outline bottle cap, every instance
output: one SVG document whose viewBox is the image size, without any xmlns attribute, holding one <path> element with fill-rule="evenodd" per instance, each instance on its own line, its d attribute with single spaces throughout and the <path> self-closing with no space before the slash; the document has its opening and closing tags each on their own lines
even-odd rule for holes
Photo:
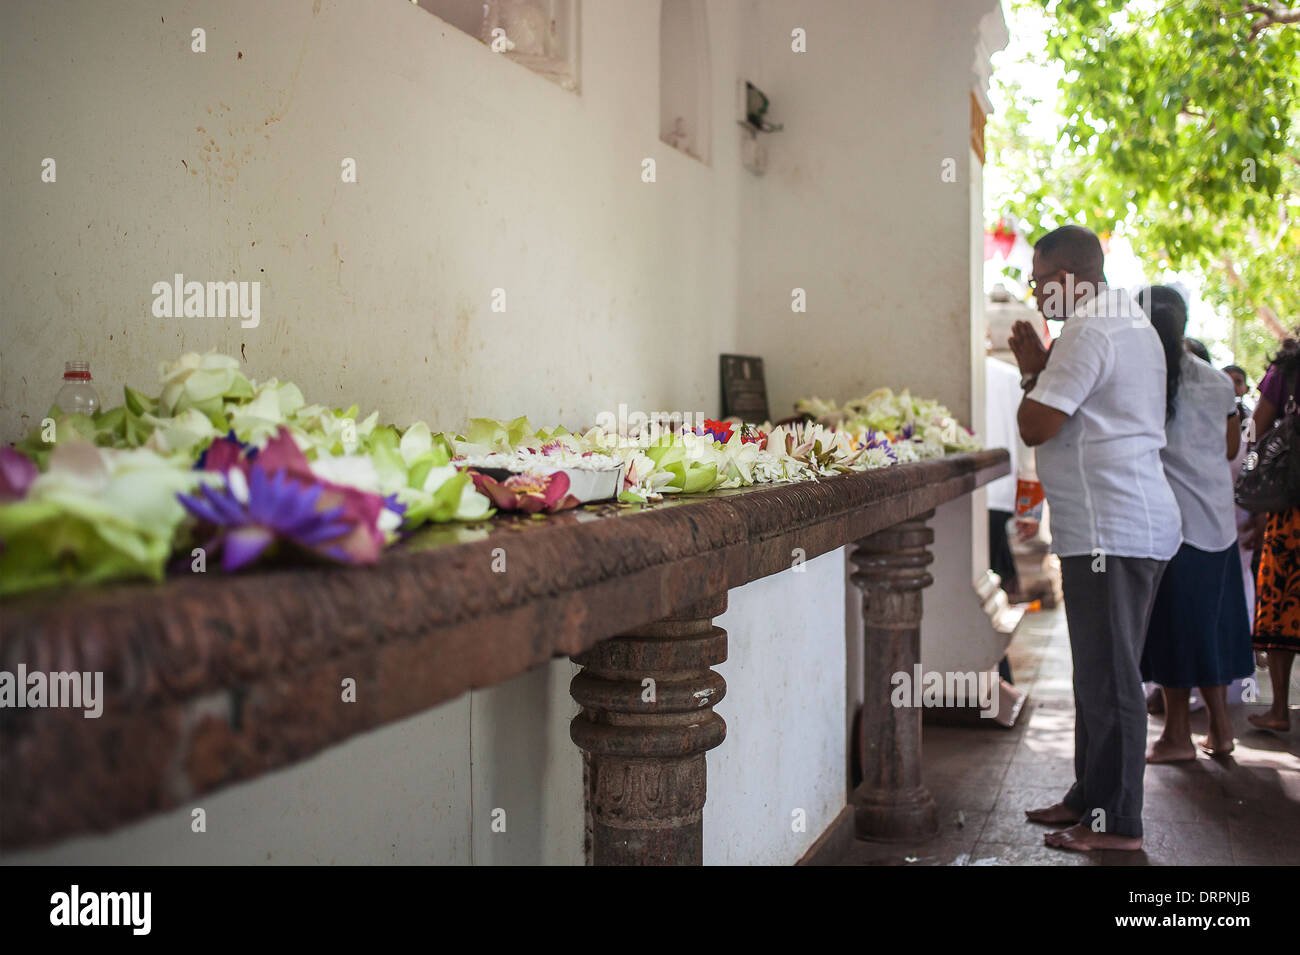
<svg viewBox="0 0 1300 955">
<path fill-rule="evenodd" d="M 67 361 L 65 364 L 65 371 L 63 377 L 66 380 L 91 380 L 88 361 Z"/>
</svg>

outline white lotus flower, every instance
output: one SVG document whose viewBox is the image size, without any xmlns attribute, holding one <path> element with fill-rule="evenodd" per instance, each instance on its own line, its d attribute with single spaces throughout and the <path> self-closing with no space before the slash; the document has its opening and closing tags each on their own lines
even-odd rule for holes
<svg viewBox="0 0 1300 955">
<path fill-rule="evenodd" d="M 247 380 L 239 370 L 239 362 L 231 357 L 215 353 L 209 353 L 201 356 L 196 353 L 186 353 L 174 361 L 161 363 L 159 371 L 163 386 L 159 401 L 159 411 L 167 418 L 187 408 L 216 400 L 231 393 L 247 396 L 250 390 Z"/>
<path fill-rule="evenodd" d="M 371 493 L 383 495 L 380 477 L 373 461 L 368 455 L 322 455 L 309 462 L 310 469 L 315 476 L 336 485 L 353 487 Z"/>
<path fill-rule="evenodd" d="M 160 418 L 148 413 L 141 416 L 143 421 L 155 427 L 143 447 L 164 455 L 180 451 L 187 451 L 204 440 L 218 436 L 218 431 L 206 415 L 194 408 L 190 408 L 171 418 Z"/>
<path fill-rule="evenodd" d="M 432 450 L 432 436 L 428 425 L 421 420 L 411 425 L 400 438 L 399 451 L 404 461 L 408 467 L 423 454 Z"/>
</svg>

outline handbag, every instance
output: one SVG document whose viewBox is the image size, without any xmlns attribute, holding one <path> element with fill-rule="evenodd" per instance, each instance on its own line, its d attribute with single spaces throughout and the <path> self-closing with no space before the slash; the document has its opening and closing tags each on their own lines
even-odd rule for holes
<svg viewBox="0 0 1300 955">
<path fill-rule="evenodd" d="M 1234 487 L 1235 504 L 1252 513 L 1274 513 L 1300 505 L 1300 421 L 1295 400 L 1296 374 L 1294 368 L 1288 380 L 1288 398 L 1280 416 L 1244 459 Z"/>
</svg>

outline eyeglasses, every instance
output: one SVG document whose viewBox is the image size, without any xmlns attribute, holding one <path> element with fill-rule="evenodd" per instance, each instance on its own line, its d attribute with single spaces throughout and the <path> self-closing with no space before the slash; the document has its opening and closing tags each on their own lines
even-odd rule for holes
<svg viewBox="0 0 1300 955">
<path fill-rule="evenodd" d="M 1028 285 L 1031 290 L 1037 290 L 1044 282 L 1048 282 L 1058 274 L 1060 270 L 1043 277 L 1035 276 L 1031 277 L 1028 282 Z"/>
</svg>

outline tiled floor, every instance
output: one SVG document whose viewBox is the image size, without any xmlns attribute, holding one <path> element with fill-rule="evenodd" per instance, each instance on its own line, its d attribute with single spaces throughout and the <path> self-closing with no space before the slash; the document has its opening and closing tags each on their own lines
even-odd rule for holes
<svg viewBox="0 0 1300 955">
<path fill-rule="evenodd" d="M 1146 773 L 1144 821 L 1145 844 L 1142 852 L 1069 853 L 1043 846 L 1044 827 L 1025 823 L 1022 810 L 1057 802 L 1072 781 L 1073 719 L 1070 653 L 1063 612 L 1058 609 L 1025 617 L 1010 653 L 1016 684 L 1029 687 L 1030 696 L 1015 728 L 925 726 L 923 743 L 925 779 L 939 806 L 941 833 L 931 841 L 913 846 L 856 843 L 840 861 L 842 865 L 1145 865 L 1300 864 L 1300 711 L 1293 706 L 1293 730 L 1285 737 L 1253 729 L 1244 716 L 1263 707 L 1233 706 L 1238 745 L 1230 758 L 1151 766 Z M 1205 713 L 1193 713 L 1193 734 L 1205 732 Z M 1151 717 L 1148 734 L 1153 741 L 1160 733 L 1159 718 Z M 1268 675 L 1261 670 L 1256 677 L 1266 695 Z M 1300 687 L 1290 697 L 1300 703 Z"/>
</svg>

